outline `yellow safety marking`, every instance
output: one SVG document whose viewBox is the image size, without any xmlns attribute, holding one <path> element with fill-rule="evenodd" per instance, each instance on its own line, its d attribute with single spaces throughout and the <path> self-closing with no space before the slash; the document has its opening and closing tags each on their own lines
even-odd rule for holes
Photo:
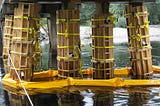
<svg viewBox="0 0 160 106">
<path fill-rule="evenodd" d="M 113 61 L 114 59 L 115 58 L 106 59 L 96 58 L 92 57 L 92 60 L 101 61 Z"/>
<path fill-rule="evenodd" d="M 92 46 L 92 48 L 114 48 L 114 46 Z"/>
<path fill-rule="evenodd" d="M 93 35 L 92 38 L 113 38 L 113 36 L 99 36 L 95 35 L 97 36 Z"/>
<path fill-rule="evenodd" d="M 68 33 L 68 36 L 79 36 L 81 34 L 77 33 Z M 66 36 L 66 32 L 64 33 L 56 33 L 59 35 Z"/>
</svg>

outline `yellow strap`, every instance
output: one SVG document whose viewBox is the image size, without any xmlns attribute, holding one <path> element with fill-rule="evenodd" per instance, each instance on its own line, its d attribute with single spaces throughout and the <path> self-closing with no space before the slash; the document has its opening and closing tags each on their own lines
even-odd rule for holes
<svg viewBox="0 0 160 106">
<path fill-rule="evenodd" d="M 143 23 L 145 24 L 144 25 L 134 26 L 133 26 L 131 22 L 128 27 L 127 25 L 127 28 L 145 28 L 148 32 L 149 29 L 148 24 L 151 22 L 147 21 Z"/>
<path fill-rule="evenodd" d="M 14 16 L 14 18 L 19 18 L 28 19 L 26 20 L 30 19 L 37 20 L 41 20 L 38 18 L 26 16 Z"/>
<path fill-rule="evenodd" d="M 81 34 L 77 33 L 68 33 L 68 36 L 79 36 Z M 66 36 L 66 32 L 64 33 L 56 33 L 59 35 Z"/>
<path fill-rule="evenodd" d="M 128 16 L 132 15 L 136 16 L 143 15 L 147 14 L 147 11 L 143 11 L 145 12 L 139 12 L 133 13 L 135 12 L 132 13 L 128 13 L 124 15 L 126 16 Z"/>
<path fill-rule="evenodd" d="M 116 20 L 116 18 L 112 15 L 110 16 L 109 17 L 110 23 L 115 24 Z"/>
<path fill-rule="evenodd" d="M 13 27 L 13 29 L 24 30 L 28 30 L 32 28 L 27 28 L 17 27 Z"/>
<path fill-rule="evenodd" d="M 24 37 L 12 37 L 13 40 L 36 40 L 36 39 Z"/>
<path fill-rule="evenodd" d="M 137 49 L 148 48 L 150 48 L 150 46 L 139 46 L 137 47 L 129 47 L 129 49 L 135 49 L 133 48 Z"/>
<path fill-rule="evenodd" d="M 145 23 L 144 21 L 144 25 L 141 25 L 140 28 L 145 28 L 148 32 L 149 28 L 148 26 L 150 22 L 151 21 L 146 21 Z"/>
<path fill-rule="evenodd" d="M 8 49 L 10 48 L 6 46 L 2 46 L 4 47 L 3 48 Z"/>
<path fill-rule="evenodd" d="M 92 60 L 99 61 L 113 61 L 114 59 L 115 58 L 106 59 L 96 58 L 92 57 Z"/>
<path fill-rule="evenodd" d="M 4 37 L 5 35 L 9 35 L 11 38 L 12 34 L 10 33 L 4 33 Z"/>
<path fill-rule="evenodd" d="M 10 22 L 14 21 L 11 19 L 5 19 L 5 21 L 12 21 Z"/>
<path fill-rule="evenodd" d="M 12 69 L 23 70 L 31 70 L 31 68 L 17 68 L 9 67 Z"/>
<path fill-rule="evenodd" d="M 130 23 L 128 27 L 127 25 L 127 28 L 134 28 L 136 27 L 131 24 L 133 23 Z"/>
<path fill-rule="evenodd" d="M 139 34 L 135 34 L 137 35 L 132 35 L 131 34 L 130 39 L 136 39 L 138 41 L 142 40 L 141 39 L 141 35 Z"/>
<path fill-rule="evenodd" d="M 132 63 L 136 61 L 141 61 L 151 59 L 151 57 L 146 57 L 142 59 L 134 59 L 132 58 L 130 62 Z"/>
<path fill-rule="evenodd" d="M 4 26 L 4 28 L 12 28 L 12 26 Z"/>
<path fill-rule="evenodd" d="M 95 35 L 97 36 L 93 35 L 92 38 L 113 38 L 113 36 L 99 36 Z"/>
<path fill-rule="evenodd" d="M 116 18 L 112 15 L 106 18 L 103 18 L 99 19 L 101 18 L 97 19 L 95 18 L 94 20 L 92 17 L 91 21 L 101 21 L 110 20 L 110 23 L 114 24 L 116 22 Z"/>
<path fill-rule="evenodd" d="M 138 34 L 140 35 L 136 34 L 138 35 L 132 35 L 128 38 L 133 39 L 137 39 L 135 40 L 139 41 L 143 38 L 146 38 L 150 36 L 148 35 L 142 35 Z"/>
<path fill-rule="evenodd" d="M 114 46 L 92 46 L 92 48 L 114 48 Z"/>
<path fill-rule="evenodd" d="M 72 59 L 78 59 L 80 57 L 69 57 L 57 56 L 57 59 L 69 59 L 67 60 Z"/>
<path fill-rule="evenodd" d="M 27 55 L 27 53 L 23 53 L 12 51 L 11 52 L 12 54 L 16 54 L 23 55 Z"/>
<path fill-rule="evenodd" d="M 13 29 L 22 30 L 30 31 L 27 33 L 31 34 L 37 31 L 33 28 L 25 28 L 17 27 L 13 27 Z"/>
<path fill-rule="evenodd" d="M 73 19 L 61 18 L 62 19 L 57 19 L 57 21 L 68 22 L 73 22 L 80 21 L 80 19 Z"/>
<path fill-rule="evenodd" d="M 58 70 L 62 70 L 66 72 L 71 71 L 73 71 L 78 70 L 76 71 L 81 70 L 79 68 L 72 70 L 68 69 L 70 70 L 66 70 L 58 68 Z"/>
<path fill-rule="evenodd" d="M 144 12 L 137 12 L 133 14 L 138 18 L 139 18 L 139 16 L 143 15 L 147 15 L 147 11 L 142 11 Z"/>
<path fill-rule="evenodd" d="M 15 20 L 17 18 L 21 18 L 29 20 L 27 19 L 30 17 L 26 16 L 14 16 Z"/>
<path fill-rule="evenodd" d="M 12 38 L 8 37 L 3 37 L 3 39 L 8 40 L 12 40 Z"/>
<path fill-rule="evenodd" d="M 74 48 L 79 46 L 73 46 L 75 45 L 71 46 L 61 46 L 57 45 L 57 48 L 61 48 L 59 49 L 63 48 L 61 49 L 66 48 Z"/>
<path fill-rule="evenodd" d="M 131 16 L 133 14 L 131 13 L 127 13 L 123 16 L 128 17 L 126 16 Z"/>
<path fill-rule="evenodd" d="M 102 19 L 98 18 L 100 19 L 91 19 L 91 21 L 105 21 L 107 19 L 103 18 Z"/>
<path fill-rule="evenodd" d="M 96 68 L 92 68 L 95 70 L 110 70 L 114 68 L 104 68 L 100 69 Z"/>
</svg>

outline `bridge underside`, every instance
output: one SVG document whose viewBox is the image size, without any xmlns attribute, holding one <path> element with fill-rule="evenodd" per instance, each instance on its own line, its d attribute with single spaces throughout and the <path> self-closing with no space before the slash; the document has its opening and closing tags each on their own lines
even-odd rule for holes
<svg viewBox="0 0 160 106">
<path fill-rule="evenodd" d="M 36 2 L 44 4 L 50 3 L 55 4 L 60 4 L 65 2 L 68 0 L 6 0 L 7 4 L 9 2 Z M 87 2 L 105 2 L 103 1 L 108 2 L 116 2 L 121 3 L 136 2 L 156 2 L 156 0 L 81 0 L 81 1 L 82 3 Z M 73 0 L 69 0 L 67 1 L 71 1 Z M 79 1 L 80 1 L 80 0 L 76 0 Z"/>
</svg>

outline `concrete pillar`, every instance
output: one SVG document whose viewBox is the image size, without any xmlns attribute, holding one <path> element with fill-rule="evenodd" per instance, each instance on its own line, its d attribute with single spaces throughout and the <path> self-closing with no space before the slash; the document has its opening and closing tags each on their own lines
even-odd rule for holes
<svg viewBox="0 0 160 106">
<path fill-rule="evenodd" d="M 108 14 L 109 12 L 109 7 L 110 3 L 105 1 L 101 1 L 103 2 L 96 2 L 96 13 L 99 14 L 103 14 L 101 13 L 105 14 Z"/>
<path fill-rule="evenodd" d="M 49 69 L 57 69 L 57 34 L 56 19 L 56 11 L 61 8 L 61 5 L 47 5 L 43 6 L 41 12 L 42 10 L 42 14 L 44 10 L 45 14 L 46 13 L 50 14 L 46 16 L 45 15 L 44 13 L 44 17 L 48 18 L 47 19 L 48 27 L 49 45 L 50 43 L 49 52 L 49 60 L 48 65 Z"/>
<path fill-rule="evenodd" d="M 50 17 L 46 20 L 48 20 L 49 36 L 49 41 L 50 45 L 49 54 L 49 68 L 52 69 L 56 69 L 57 67 L 57 58 L 56 60 L 57 54 L 57 35 L 56 20 L 56 10 L 53 10 L 53 13 L 50 13 Z"/>
</svg>

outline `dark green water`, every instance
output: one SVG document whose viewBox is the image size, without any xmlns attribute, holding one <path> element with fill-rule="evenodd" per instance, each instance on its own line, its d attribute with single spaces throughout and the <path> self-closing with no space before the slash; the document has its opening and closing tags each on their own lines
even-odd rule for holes
<svg viewBox="0 0 160 106">
<path fill-rule="evenodd" d="M 143 87 L 123 88 L 109 88 L 105 87 L 107 88 L 101 88 L 104 90 L 100 91 L 92 92 L 88 92 L 87 88 L 83 91 L 72 93 L 65 94 L 61 93 L 57 94 L 40 94 L 31 96 L 31 98 L 35 106 L 160 106 L 160 87 Z M 115 44 L 114 53 L 115 63 L 115 67 L 118 68 L 122 67 L 129 66 L 129 61 L 130 55 L 129 57 L 128 47 L 127 43 L 123 43 L 121 44 Z M 9 94 L 4 92 L 0 85 L 0 106 L 30 106 L 28 101 L 26 97 L 25 96 L 21 97 L 14 95 Z M 86 46 L 82 48 L 82 52 L 83 66 L 84 69 L 91 67 L 91 58 L 90 47 L 91 46 L 87 45 Z M 155 65 L 160 66 L 160 42 L 152 42 L 152 51 L 153 65 Z M 46 56 L 48 55 L 46 46 L 43 52 L 43 56 L 44 56 L 42 60 L 45 60 L 42 65 L 43 69 L 47 69 L 48 56 L 47 58 Z M 154 75 L 155 78 L 160 78 L 160 75 Z M 9 100 L 8 96 L 9 97 L 11 98 Z"/>
</svg>

